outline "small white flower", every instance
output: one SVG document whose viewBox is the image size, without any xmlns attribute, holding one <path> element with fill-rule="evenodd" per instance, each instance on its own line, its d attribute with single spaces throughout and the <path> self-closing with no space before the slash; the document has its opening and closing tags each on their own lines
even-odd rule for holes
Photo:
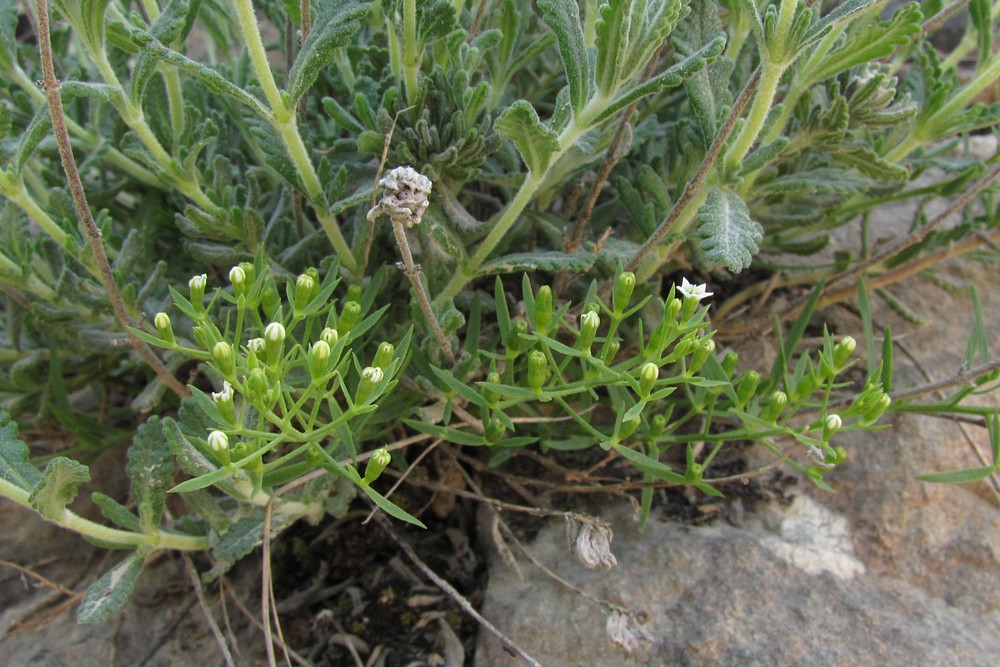
<svg viewBox="0 0 1000 667">
<path fill-rule="evenodd" d="M 328 327 L 322 331 L 320 335 L 320 339 L 325 342 L 331 347 L 336 344 L 339 338 L 338 330 Z"/>
<path fill-rule="evenodd" d="M 190 289 L 197 290 L 204 290 L 207 284 L 207 274 L 194 275 L 190 280 L 188 284 Z"/>
<path fill-rule="evenodd" d="M 699 301 L 714 294 L 714 293 L 707 291 L 707 284 L 694 285 L 689 282 L 687 278 L 683 278 L 682 283 L 677 289 L 686 297 L 695 299 Z"/>
<path fill-rule="evenodd" d="M 383 371 L 377 367 L 365 367 L 361 374 L 362 379 L 372 384 L 376 384 L 382 380 L 383 376 Z"/>
<path fill-rule="evenodd" d="M 218 392 L 214 392 L 211 394 L 213 401 L 225 403 L 233 400 L 234 393 L 233 388 L 228 381 L 224 381 L 223 384 L 222 390 Z"/>
<path fill-rule="evenodd" d="M 247 345 L 248 349 L 258 355 L 263 354 L 265 347 L 265 340 L 262 338 L 255 338 L 248 341 Z"/>
<path fill-rule="evenodd" d="M 273 343 L 281 343 L 285 340 L 286 332 L 284 326 L 279 322 L 272 322 L 265 327 L 264 335 L 265 339 Z"/>
<path fill-rule="evenodd" d="M 228 436 L 222 431 L 215 430 L 210 433 L 207 440 L 209 446 L 215 453 L 220 453 L 228 449 L 229 445 Z"/>
</svg>

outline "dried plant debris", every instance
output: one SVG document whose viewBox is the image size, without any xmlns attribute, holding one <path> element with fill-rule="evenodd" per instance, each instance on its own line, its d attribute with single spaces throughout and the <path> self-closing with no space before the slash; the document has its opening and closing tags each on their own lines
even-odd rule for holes
<svg viewBox="0 0 1000 667">
<path fill-rule="evenodd" d="M 394 168 L 378 182 L 383 189 L 382 199 L 367 213 L 367 220 L 373 221 L 383 214 L 387 215 L 395 222 L 399 222 L 409 228 L 420 223 L 424 212 L 429 204 L 428 198 L 432 189 L 432 181 L 409 166 Z"/>
<path fill-rule="evenodd" d="M 598 519 L 584 515 L 568 512 L 564 515 L 566 521 L 568 546 L 577 558 L 589 569 L 595 569 L 599 567 L 610 569 L 616 565 L 617 561 L 611 550 L 611 542 L 613 538 L 613 533 L 611 525 Z"/>
</svg>

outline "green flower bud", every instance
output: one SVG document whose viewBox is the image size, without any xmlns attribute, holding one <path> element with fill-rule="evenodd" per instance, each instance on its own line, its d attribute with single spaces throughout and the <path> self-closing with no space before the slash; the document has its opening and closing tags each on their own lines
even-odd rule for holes
<svg viewBox="0 0 1000 667">
<path fill-rule="evenodd" d="M 721 363 L 722 368 L 727 378 L 732 378 L 738 362 L 738 354 L 733 351 L 728 351 L 722 360 Z"/>
<path fill-rule="evenodd" d="M 798 401 L 810 395 L 819 385 L 820 380 L 817 378 L 815 373 L 806 373 L 799 381 L 794 388 L 792 394 L 793 400 Z"/>
<path fill-rule="evenodd" d="M 390 363 L 392 360 L 395 350 L 394 346 L 388 342 L 382 342 L 379 346 L 372 364 L 375 367 L 379 368 L 383 371 L 387 371 Z"/>
<path fill-rule="evenodd" d="M 775 391 L 771 396 L 770 401 L 761 413 L 761 417 L 768 422 L 774 423 L 777 419 L 788 402 L 788 397 L 783 391 Z"/>
<path fill-rule="evenodd" d="M 234 377 L 235 367 L 235 360 L 232 346 L 228 342 L 220 341 L 213 346 L 211 353 L 217 369 L 224 379 L 230 379 Z"/>
<path fill-rule="evenodd" d="M 340 336 L 346 336 L 357 322 L 361 312 L 361 305 L 356 301 L 351 300 L 344 303 L 342 310 L 337 323 L 337 330 Z"/>
<path fill-rule="evenodd" d="M 610 340 L 607 340 L 602 350 L 602 360 L 605 364 L 610 365 L 612 364 L 620 348 L 621 344 L 619 340 L 614 339 Z"/>
<path fill-rule="evenodd" d="M 162 340 L 168 344 L 173 345 L 176 343 L 169 315 L 164 312 L 158 312 L 154 318 L 154 324 Z"/>
<path fill-rule="evenodd" d="M 352 301 L 359 302 L 362 296 L 362 289 L 360 285 L 356 284 L 352 284 L 348 286 L 346 297 L 346 301 Z"/>
<path fill-rule="evenodd" d="M 641 422 L 641 417 L 635 417 L 628 420 L 623 420 L 619 428 L 616 438 L 619 442 L 628 438 L 636 431 Z"/>
<path fill-rule="evenodd" d="M 294 301 L 293 305 L 295 310 L 300 312 L 304 310 L 318 292 L 318 288 L 317 284 L 312 277 L 307 274 L 302 274 L 297 277 L 295 285 Z"/>
<path fill-rule="evenodd" d="M 513 327 L 509 334 L 508 339 L 504 341 L 505 346 L 507 349 L 506 356 L 508 360 L 515 360 L 524 350 L 527 342 L 522 336 L 527 334 L 529 329 L 528 323 L 522 319 L 516 319 L 513 323 Z"/>
<path fill-rule="evenodd" d="M 270 318 L 274 317 L 281 305 L 281 298 L 274 280 L 268 276 L 261 294 L 261 304 L 265 317 Z"/>
<path fill-rule="evenodd" d="M 369 484 L 377 479 L 391 461 L 391 456 L 387 449 L 384 447 L 374 451 L 369 459 L 365 469 L 364 480 L 364 484 Z"/>
<path fill-rule="evenodd" d="M 365 403 L 367 399 L 371 396 L 372 392 L 382 380 L 384 376 L 383 371 L 377 367 L 367 367 L 362 370 L 360 379 L 355 392 L 354 399 L 355 405 L 360 405 Z"/>
<path fill-rule="evenodd" d="M 256 407 L 267 403 L 270 384 L 265 371 L 263 368 L 252 369 L 246 379 L 246 396 Z"/>
<path fill-rule="evenodd" d="M 212 393 L 211 396 L 223 417 L 231 424 L 236 425 L 237 423 L 234 401 L 234 392 L 232 387 L 228 381 L 224 381 L 223 386 L 221 391 Z"/>
<path fill-rule="evenodd" d="M 689 483 L 696 483 L 701 481 L 704 473 L 704 465 L 696 462 L 693 462 L 688 465 L 685 476 L 685 481 Z"/>
<path fill-rule="evenodd" d="M 832 456 L 828 456 L 827 462 L 835 465 L 839 465 L 847 460 L 847 455 L 846 451 L 843 447 L 839 446 L 834 448 Z"/>
<path fill-rule="evenodd" d="M 491 409 L 496 409 L 500 399 L 499 393 L 495 390 L 491 388 L 483 388 L 483 395 L 486 399 Z M 500 384 L 501 380 L 500 375 L 495 371 L 489 373 L 485 381 L 492 384 Z"/>
<path fill-rule="evenodd" d="M 664 315 L 664 319 L 670 321 L 676 321 L 683 307 L 683 303 L 681 299 L 675 297 L 665 304 Z"/>
<path fill-rule="evenodd" d="M 284 342 L 286 337 L 286 331 L 284 326 L 279 322 L 270 322 L 264 330 L 264 341 L 266 357 L 269 364 L 276 364 L 282 358 Z"/>
<path fill-rule="evenodd" d="M 737 406 L 741 408 L 747 405 L 754 395 L 759 384 L 760 378 L 759 372 L 752 370 L 744 374 L 739 383 L 737 391 Z"/>
<path fill-rule="evenodd" d="M 506 428 L 502 422 L 498 418 L 493 418 L 488 421 L 484 428 L 484 437 L 487 443 L 494 444 L 502 440 L 506 432 Z"/>
<path fill-rule="evenodd" d="M 883 392 L 879 398 L 873 404 L 871 408 L 865 413 L 864 418 L 867 423 L 872 423 L 878 420 L 885 412 L 891 404 L 891 397 L 887 394 Z"/>
<path fill-rule="evenodd" d="M 236 461 L 240 461 L 253 453 L 253 451 L 250 444 L 244 441 L 236 444 L 232 449 L 232 454 Z"/>
<path fill-rule="evenodd" d="M 192 277 L 188 282 L 189 290 L 189 299 L 196 312 L 201 313 L 204 308 L 204 299 L 207 282 L 207 274 L 200 274 Z"/>
<path fill-rule="evenodd" d="M 658 414 L 653 416 L 650 422 L 650 435 L 652 438 L 656 438 L 662 434 L 668 422 L 668 420 L 666 416 L 662 414 Z"/>
<path fill-rule="evenodd" d="M 308 363 L 312 380 L 317 381 L 326 374 L 331 353 L 330 347 L 324 340 L 318 340 L 310 347 Z"/>
<path fill-rule="evenodd" d="M 659 378 L 659 368 L 655 363 L 647 362 L 640 367 L 639 376 L 639 396 L 643 399 L 647 399 L 652 391 L 656 382 Z"/>
<path fill-rule="evenodd" d="M 591 346 L 599 328 L 601 323 L 598 313 L 593 311 L 587 311 L 582 314 L 580 318 L 580 334 L 577 343 L 577 349 L 581 350 L 588 356 L 590 356 Z"/>
<path fill-rule="evenodd" d="M 234 266 L 229 272 L 229 279 L 233 288 L 234 295 L 238 297 L 246 295 L 248 288 L 246 271 L 239 266 Z"/>
<path fill-rule="evenodd" d="M 327 343 L 332 349 L 339 339 L 339 334 L 337 330 L 329 327 L 327 327 L 320 333 L 320 339 Z"/>
<path fill-rule="evenodd" d="M 838 370 L 842 368 L 855 350 L 857 346 L 856 340 L 852 337 L 846 336 L 839 341 L 834 348 L 833 358 L 835 366 Z"/>
<path fill-rule="evenodd" d="M 548 377 L 548 362 L 543 352 L 534 349 L 529 355 L 528 362 L 528 384 L 536 396 L 541 395 L 542 388 Z"/>
<path fill-rule="evenodd" d="M 532 315 L 535 328 L 539 333 L 547 334 L 552 320 L 553 312 L 553 297 L 551 289 L 548 285 L 544 285 L 539 288 L 538 292 L 535 296 Z"/>
<path fill-rule="evenodd" d="M 698 372 L 707 360 L 710 355 L 714 352 L 716 346 L 713 339 L 702 339 L 701 343 L 695 349 L 692 354 L 689 368 L 689 372 L 693 374 Z"/>
<path fill-rule="evenodd" d="M 320 468 L 324 462 L 324 458 L 320 450 L 318 445 L 313 444 L 305 451 L 305 461 L 311 468 L 316 469 Z"/>
<path fill-rule="evenodd" d="M 614 312 L 619 315 L 627 309 L 632 296 L 636 281 L 634 273 L 630 272 L 621 272 L 616 277 L 612 295 L 612 301 Z"/>
<path fill-rule="evenodd" d="M 256 269 L 253 263 L 249 262 L 242 262 L 238 265 L 244 272 L 248 286 L 254 282 L 256 275 Z"/>
<path fill-rule="evenodd" d="M 207 439 L 207 443 L 209 447 L 215 455 L 218 460 L 224 465 L 229 465 L 231 461 L 230 456 L 228 435 L 221 431 L 215 430 L 210 433 Z"/>
</svg>

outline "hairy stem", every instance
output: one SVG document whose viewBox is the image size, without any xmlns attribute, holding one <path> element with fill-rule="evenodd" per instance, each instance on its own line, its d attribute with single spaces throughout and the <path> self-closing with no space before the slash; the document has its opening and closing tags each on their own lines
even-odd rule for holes
<svg viewBox="0 0 1000 667">
<path fill-rule="evenodd" d="M 43 86 L 50 110 L 50 114 L 60 156 L 77 213 L 81 220 L 110 302 L 120 326 L 125 331 L 131 345 L 146 361 L 166 385 L 180 397 L 190 396 L 190 391 L 171 374 L 147 344 L 130 332 L 133 324 L 114 278 L 111 267 L 104 249 L 101 234 L 91 213 L 73 155 L 63 110 L 59 84 L 55 76 L 50 38 L 48 9 L 46 0 L 35 0 L 38 16 L 38 35 L 44 79 Z"/>
</svg>

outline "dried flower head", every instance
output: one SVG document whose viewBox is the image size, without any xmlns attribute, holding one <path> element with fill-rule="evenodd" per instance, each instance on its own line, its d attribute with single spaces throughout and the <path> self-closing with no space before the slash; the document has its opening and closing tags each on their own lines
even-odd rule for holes
<svg viewBox="0 0 1000 667">
<path fill-rule="evenodd" d="M 565 517 L 567 528 L 567 539 L 569 548 L 588 569 L 595 569 L 600 566 L 609 569 L 616 565 L 617 561 L 610 549 L 610 545 L 613 538 L 613 532 L 610 524 L 591 517 L 573 513 L 565 513 Z"/>
<path fill-rule="evenodd" d="M 653 638 L 649 631 L 639 623 L 635 616 L 615 609 L 610 613 L 606 625 L 606 630 L 612 642 L 629 654 L 644 644 L 652 642 Z"/>
<path fill-rule="evenodd" d="M 378 182 L 383 189 L 382 199 L 367 213 L 367 219 L 371 222 L 384 213 L 395 222 L 400 222 L 408 228 L 420 223 L 423 214 L 429 203 L 428 198 L 432 188 L 432 181 L 409 166 L 394 168 Z"/>
</svg>

